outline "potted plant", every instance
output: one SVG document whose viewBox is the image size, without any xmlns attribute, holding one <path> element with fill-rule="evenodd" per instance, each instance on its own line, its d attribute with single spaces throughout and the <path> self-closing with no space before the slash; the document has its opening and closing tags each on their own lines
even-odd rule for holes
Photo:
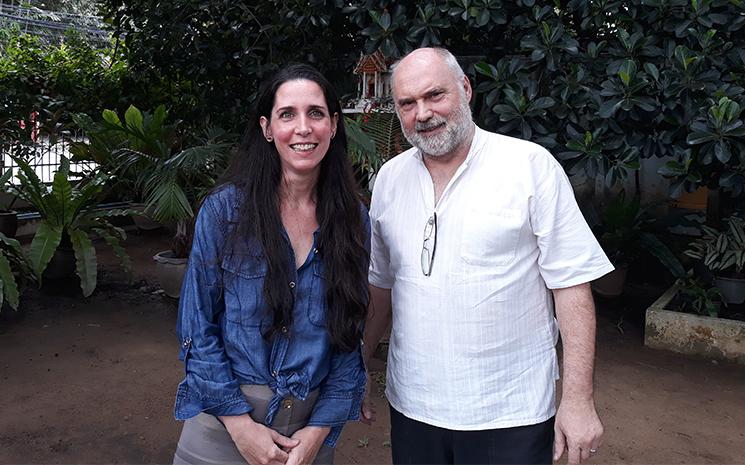
<svg viewBox="0 0 745 465">
<path fill-rule="evenodd" d="M 8 116 L 0 118 L 0 153 L 5 153 L 25 159 L 30 157 L 33 151 L 30 143 L 31 139 L 31 128 L 20 124 L 18 120 Z M 4 173 L 0 178 L 0 198 L 2 201 L 0 204 L 0 232 L 7 237 L 11 238 L 15 237 L 18 225 L 17 211 L 12 208 L 18 198 L 4 189 L 13 175 L 13 170 L 6 168 Z"/>
<path fill-rule="evenodd" d="M 745 302 L 745 275 L 743 271 L 745 267 L 745 219 L 733 216 L 724 220 L 727 225 L 727 229 L 722 231 L 707 225 L 702 225 L 702 235 L 691 243 L 689 248 L 683 253 L 692 258 L 701 260 L 704 266 L 714 274 L 714 283 L 721 293 L 723 303 L 740 304 Z"/>
<path fill-rule="evenodd" d="M 160 252 L 153 257 L 161 273 L 159 280 L 166 294 L 174 298 L 178 297 L 191 243 L 191 222 L 194 216 L 194 207 L 206 192 L 214 186 L 217 175 L 224 169 L 229 149 L 233 146 L 234 136 L 220 129 L 209 127 L 192 140 L 193 144 L 186 143 L 177 131 L 179 123 L 167 124 L 167 111 L 161 104 L 153 113 L 143 112 L 131 105 L 125 113 L 123 121 L 114 111 L 105 110 L 99 133 L 92 136 L 94 142 L 100 133 L 109 138 L 108 145 L 119 143 L 103 158 L 103 168 L 129 183 L 138 197 L 144 201 L 146 213 L 158 222 L 175 224 L 175 232 L 170 250 Z"/>
<path fill-rule="evenodd" d="M 12 170 L 8 169 L 0 178 L 0 195 L 7 204 L 0 207 L 0 233 L 9 238 L 14 238 L 17 231 L 18 224 L 17 211 L 13 210 L 12 207 L 17 198 L 3 189 L 3 187 L 7 185 L 13 174 Z"/>
<path fill-rule="evenodd" d="M 92 161 L 110 172 L 113 168 L 115 154 L 118 149 L 135 145 L 129 142 L 130 135 L 118 125 L 107 123 L 107 118 L 98 123 L 86 114 L 76 114 L 71 117 L 75 124 L 84 131 L 88 139 L 84 141 L 70 141 L 70 151 L 72 155 L 72 161 L 79 162 Z M 146 206 L 143 199 L 139 196 L 132 177 L 118 175 L 116 185 L 112 187 L 118 199 L 128 201 L 130 210 L 137 213 L 131 216 L 132 221 L 139 230 L 148 231 L 160 229 L 163 225 L 152 218 L 152 212 L 146 211 Z M 104 116 L 108 116 L 108 112 L 104 112 Z M 144 114 L 145 119 L 150 115 Z"/>
<path fill-rule="evenodd" d="M 0 233 L 0 311 L 6 314 L 13 312 L 17 312 L 19 308 L 19 289 L 29 280 L 33 279 L 33 275 L 30 269 L 28 262 L 19 242 Z"/>
<path fill-rule="evenodd" d="M 102 172 L 96 172 L 93 176 L 75 183 L 70 182 L 70 162 L 63 156 L 59 169 L 55 174 L 51 187 L 42 183 L 30 165 L 24 159 L 13 157 L 19 168 L 17 175 L 19 186 L 7 184 L 6 189 L 35 208 L 41 216 L 41 221 L 29 247 L 27 255 L 32 273 L 41 287 L 43 277 L 50 279 L 70 277 L 74 271 L 80 279 L 80 285 L 84 296 L 88 296 L 95 290 L 97 279 L 97 267 L 96 252 L 90 237 L 100 237 L 109 245 L 120 259 L 125 271 L 130 272 L 130 260 L 121 244 L 126 238 L 125 232 L 108 221 L 110 217 L 128 215 L 128 211 L 119 209 L 100 211 L 94 208 L 110 177 Z"/>
<path fill-rule="evenodd" d="M 648 208 L 642 207 L 638 195 L 626 201 L 625 191 L 620 191 L 610 202 L 599 217 L 592 210 L 586 215 L 599 242 L 616 269 L 607 275 L 593 282 L 593 290 L 600 295 L 613 297 L 621 294 L 624 286 L 629 265 L 639 258 L 644 251 L 648 252 L 659 260 L 670 272 L 674 277 L 679 278 L 685 276 L 685 271 L 680 262 L 671 251 L 656 235 L 653 227 L 654 219 L 649 213 Z"/>
<path fill-rule="evenodd" d="M 706 285 L 698 278 L 692 277 L 688 277 L 684 279 L 679 279 L 676 284 L 679 290 L 679 311 L 712 317 L 718 317 L 721 307 L 721 294 L 718 288 Z"/>
</svg>

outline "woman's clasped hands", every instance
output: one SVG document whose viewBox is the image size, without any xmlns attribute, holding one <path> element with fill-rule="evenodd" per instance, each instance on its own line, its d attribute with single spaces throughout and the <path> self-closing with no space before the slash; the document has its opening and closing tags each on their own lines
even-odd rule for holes
<svg viewBox="0 0 745 465">
<path fill-rule="evenodd" d="M 297 465 L 312 464 L 330 428 L 308 426 L 299 430 L 291 437 L 287 437 L 274 430 L 254 421 L 249 414 L 234 416 L 224 416 L 220 417 L 240 453 L 247 462 L 252 465 Z"/>
</svg>

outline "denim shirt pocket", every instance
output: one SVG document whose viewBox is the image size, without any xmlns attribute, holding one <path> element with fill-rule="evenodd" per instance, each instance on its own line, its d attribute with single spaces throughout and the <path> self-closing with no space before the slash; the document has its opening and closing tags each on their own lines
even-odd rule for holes
<svg viewBox="0 0 745 465">
<path fill-rule="evenodd" d="M 318 258 L 313 264 L 312 286 L 310 292 L 309 304 L 307 310 L 309 321 L 314 325 L 320 327 L 326 327 L 327 298 L 326 294 L 327 290 L 327 283 L 325 267 L 322 261 Z"/>
<path fill-rule="evenodd" d="M 225 310 L 225 320 L 245 326 L 261 326 L 262 318 L 265 313 L 265 302 L 263 296 L 263 286 L 265 277 L 267 273 L 267 263 L 262 257 L 247 257 L 231 256 L 223 259 L 221 265 L 223 272 Z"/>
</svg>

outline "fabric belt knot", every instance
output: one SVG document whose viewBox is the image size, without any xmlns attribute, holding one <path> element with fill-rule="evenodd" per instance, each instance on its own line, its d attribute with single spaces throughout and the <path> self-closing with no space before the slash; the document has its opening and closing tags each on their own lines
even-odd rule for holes
<svg viewBox="0 0 745 465">
<path fill-rule="evenodd" d="M 307 377 L 304 373 L 292 373 L 288 375 L 279 374 L 274 378 L 274 382 L 270 383 L 269 386 L 272 390 L 274 394 L 269 403 L 265 420 L 265 425 L 271 425 L 283 399 L 292 396 L 299 400 L 305 400 L 309 392 L 309 383 Z"/>
</svg>

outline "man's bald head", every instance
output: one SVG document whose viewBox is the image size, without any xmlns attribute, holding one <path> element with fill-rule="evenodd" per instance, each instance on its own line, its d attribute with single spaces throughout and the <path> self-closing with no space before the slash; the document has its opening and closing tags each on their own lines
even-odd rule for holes
<svg viewBox="0 0 745 465">
<path fill-rule="evenodd" d="M 446 49 L 438 47 L 424 47 L 412 51 L 400 59 L 392 65 L 391 90 L 395 99 L 396 76 L 400 68 L 405 72 L 409 70 L 416 72 L 421 69 L 429 69 L 435 66 L 442 66 L 450 71 L 454 80 L 461 83 L 465 75 L 462 69 L 454 55 Z"/>
</svg>

